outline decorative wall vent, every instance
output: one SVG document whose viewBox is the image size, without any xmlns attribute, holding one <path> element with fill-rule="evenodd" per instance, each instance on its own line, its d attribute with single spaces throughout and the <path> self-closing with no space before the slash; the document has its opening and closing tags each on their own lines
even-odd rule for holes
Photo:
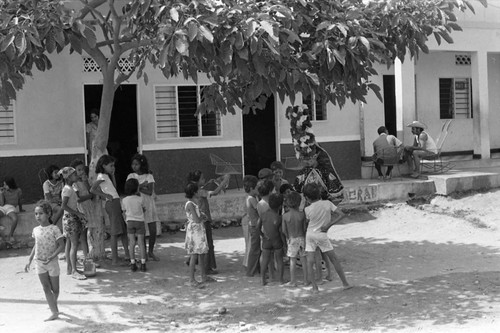
<svg viewBox="0 0 500 333">
<path fill-rule="evenodd" d="M 455 64 L 458 65 L 471 65 L 471 56 L 467 54 L 455 54 Z"/>
<path fill-rule="evenodd" d="M 95 61 L 93 58 L 88 57 L 84 57 L 83 60 L 83 72 L 86 73 L 100 72 L 101 70 L 99 66 Z M 134 70 L 134 66 L 132 62 L 130 62 L 128 58 L 120 58 L 118 62 L 118 65 L 121 71 L 126 74 Z"/>
</svg>

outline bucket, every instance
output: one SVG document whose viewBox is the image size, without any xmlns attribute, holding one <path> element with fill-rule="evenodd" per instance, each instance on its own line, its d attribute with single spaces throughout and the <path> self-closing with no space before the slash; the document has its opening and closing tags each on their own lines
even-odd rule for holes
<svg viewBox="0 0 500 333">
<path fill-rule="evenodd" d="M 84 263 L 83 267 L 84 266 L 83 274 L 87 277 L 92 277 L 96 275 L 96 264 L 90 259 L 85 259 Z"/>
</svg>

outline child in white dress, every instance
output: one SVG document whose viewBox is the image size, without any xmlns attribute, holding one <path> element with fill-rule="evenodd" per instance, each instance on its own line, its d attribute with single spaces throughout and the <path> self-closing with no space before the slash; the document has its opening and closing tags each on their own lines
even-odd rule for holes
<svg viewBox="0 0 500 333">
<path fill-rule="evenodd" d="M 185 205 L 185 208 L 187 220 L 185 246 L 187 253 L 190 257 L 190 261 L 189 265 L 190 269 L 190 284 L 194 287 L 201 287 L 203 283 L 207 280 L 206 269 L 200 269 L 202 278 L 201 283 L 196 280 L 194 275 L 196 263 L 199 260 L 200 267 L 205 267 L 206 254 L 208 253 L 208 245 L 204 223 L 207 218 L 201 213 L 198 204 L 195 202 L 199 199 L 198 190 L 198 184 L 191 182 L 185 187 L 185 193 L 188 200 Z"/>
</svg>

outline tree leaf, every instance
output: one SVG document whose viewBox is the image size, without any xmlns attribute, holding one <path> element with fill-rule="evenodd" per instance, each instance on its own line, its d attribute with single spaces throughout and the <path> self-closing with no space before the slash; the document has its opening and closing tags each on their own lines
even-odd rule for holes
<svg viewBox="0 0 500 333">
<path fill-rule="evenodd" d="M 145 85 L 148 85 L 149 81 L 149 79 L 147 73 L 143 73 L 143 78 Z"/>
<path fill-rule="evenodd" d="M 273 40 L 278 41 L 278 37 L 275 35 L 273 26 L 270 22 L 266 21 L 261 21 L 260 24 L 261 28 L 266 32 L 268 33 L 269 37 L 271 37 Z"/>
<path fill-rule="evenodd" d="M 213 43 L 214 38 L 212 34 L 204 25 L 200 25 L 199 29 L 202 35 L 211 43 Z"/>
<path fill-rule="evenodd" d="M 359 39 L 363 45 L 367 50 L 368 51 L 370 51 L 370 44 L 366 37 L 360 36 Z"/>
<path fill-rule="evenodd" d="M 188 35 L 189 41 L 193 41 L 196 37 L 198 33 L 198 28 L 196 23 L 195 22 L 191 22 L 188 26 Z"/>
<path fill-rule="evenodd" d="M 189 44 L 187 39 L 186 36 L 182 35 L 177 35 L 176 34 L 177 38 L 175 41 L 175 46 L 177 50 L 181 55 L 188 56 L 189 54 Z"/>
<path fill-rule="evenodd" d="M 84 31 L 84 35 L 87 42 L 91 48 L 95 48 L 96 44 L 96 36 L 93 30 L 87 27 Z"/>
<path fill-rule="evenodd" d="M 176 8 L 174 7 L 173 6 L 170 10 L 170 15 L 171 19 L 175 21 L 176 22 L 180 21 L 179 20 L 179 14 Z"/>
<path fill-rule="evenodd" d="M 23 54 L 26 49 L 26 42 L 25 35 L 23 32 L 19 31 L 16 35 L 14 43 L 20 54 Z"/>
<path fill-rule="evenodd" d="M 2 41 L 0 45 L 0 52 L 4 52 L 7 48 L 8 46 L 12 44 L 15 38 L 15 34 L 13 33 L 9 33 Z"/>
</svg>

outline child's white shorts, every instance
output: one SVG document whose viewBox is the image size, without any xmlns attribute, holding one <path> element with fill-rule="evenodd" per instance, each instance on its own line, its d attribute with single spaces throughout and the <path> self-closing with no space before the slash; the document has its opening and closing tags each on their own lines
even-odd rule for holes
<svg viewBox="0 0 500 333">
<path fill-rule="evenodd" d="M 41 260 L 35 260 L 35 270 L 38 275 L 43 274 L 47 272 L 48 272 L 49 276 L 53 277 L 61 275 L 60 274 L 60 270 L 58 261 L 56 256 L 52 261 L 51 260 L 48 264 L 44 264 Z"/>
<path fill-rule="evenodd" d="M 0 206 L 0 212 L 4 214 L 6 216 L 11 213 L 16 212 L 16 207 L 12 205 L 7 204 L 3 206 Z"/>
<path fill-rule="evenodd" d="M 313 252 L 319 247 L 322 252 L 326 252 L 332 250 L 333 250 L 333 246 L 328 238 L 327 233 L 319 232 L 310 232 L 309 230 L 306 234 L 306 242 L 305 251 L 308 252 Z"/>
</svg>

